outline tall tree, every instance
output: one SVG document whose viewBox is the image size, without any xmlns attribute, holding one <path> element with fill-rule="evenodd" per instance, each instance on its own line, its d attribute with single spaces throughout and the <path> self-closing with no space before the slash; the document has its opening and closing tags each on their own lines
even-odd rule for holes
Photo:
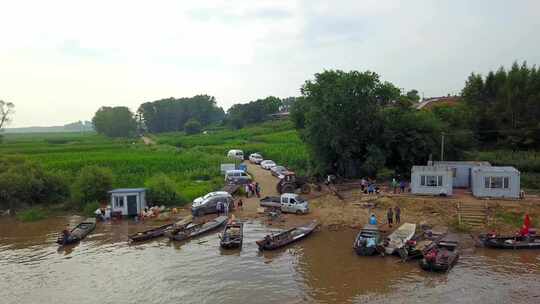
<svg viewBox="0 0 540 304">
<path fill-rule="evenodd" d="M 96 113 L 93 118 L 92 121 L 96 131 L 101 134 L 111 137 L 130 137 L 136 135 L 137 123 L 132 112 L 126 107 L 101 107 Z"/>
<path fill-rule="evenodd" d="M 14 111 L 14 104 L 10 102 L 6 102 L 2 100 L 0 100 L 0 131 L 2 131 L 5 126 L 11 121 L 11 116 L 13 115 Z"/>
<path fill-rule="evenodd" d="M 234 104 L 227 112 L 227 120 L 228 124 L 236 128 L 240 128 L 247 124 L 263 122 L 270 119 L 270 115 L 279 111 L 283 101 L 276 97 L 270 96 L 263 99 L 260 99 L 242 104 Z"/>
</svg>

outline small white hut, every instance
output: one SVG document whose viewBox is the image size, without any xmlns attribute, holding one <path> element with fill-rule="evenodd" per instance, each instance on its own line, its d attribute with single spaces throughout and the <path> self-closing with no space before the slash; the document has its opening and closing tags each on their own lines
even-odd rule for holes
<svg viewBox="0 0 540 304">
<path fill-rule="evenodd" d="M 144 209 L 147 205 L 145 195 L 146 188 L 124 188 L 120 189 L 115 189 L 108 192 L 111 196 L 110 205 L 113 213 L 118 212 L 125 216 L 132 216 L 140 214 Z"/>
<path fill-rule="evenodd" d="M 476 197 L 513 198 L 519 198 L 520 192 L 520 172 L 513 167 L 472 167 L 472 182 L 471 186 L 473 195 Z"/>
<path fill-rule="evenodd" d="M 453 184 L 452 169 L 447 166 L 413 166 L 411 173 L 411 193 L 423 195 L 452 195 Z"/>
</svg>

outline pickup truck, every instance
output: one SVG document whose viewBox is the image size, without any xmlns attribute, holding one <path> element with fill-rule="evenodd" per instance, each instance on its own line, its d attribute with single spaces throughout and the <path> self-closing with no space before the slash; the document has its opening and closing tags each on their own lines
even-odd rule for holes
<svg viewBox="0 0 540 304">
<path fill-rule="evenodd" d="M 282 212 L 285 212 L 299 214 L 305 214 L 309 213 L 309 203 L 304 199 L 297 194 L 289 193 L 285 193 L 278 197 L 273 197 L 269 196 L 261 199 L 260 204 L 261 207 L 280 208 Z"/>
</svg>

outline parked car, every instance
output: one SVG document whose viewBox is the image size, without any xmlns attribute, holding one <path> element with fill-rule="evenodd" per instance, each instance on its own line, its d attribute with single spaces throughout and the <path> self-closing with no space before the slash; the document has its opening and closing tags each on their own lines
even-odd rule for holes
<svg viewBox="0 0 540 304">
<path fill-rule="evenodd" d="M 270 170 L 271 168 L 276 166 L 277 165 L 274 161 L 270 160 L 263 160 L 260 164 L 260 165 L 263 169 Z"/>
<path fill-rule="evenodd" d="M 246 184 L 251 182 L 251 178 L 249 174 L 245 171 L 243 170 L 236 169 L 234 170 L 230 170 L 226 171 L 225 176 L 225 181 L 226 183 L 239 184 Z"/>
<path fill-rule="evenodd" d="M 249 160 L 250 162 L 256 164 L 260 164 L 263 160 L 263 158 L 261 154 L 257 153 L 252 153 L 251 155 L 250 153 Z"/>
<path fill-rule="evenodd" d="M 244 154 L 242 150 L 234 149 L 230 150 L 229 149 L 227 156 L 229 158 L 237 159 L 243 161 L 244 159 Z"/>
<path fill-rule="evenodd" d="M 284 166 L 275 166 L 270 169 L 272 175 L 281 179 L 282 178 L 284 177 L 284 173 L 288 171 Z"/>
<path fill-rule="evenodd" d="M 216 213 L 217 211 L 216 207 L 218 202 L 220 201 L 224 203 L 228 202 L 230 206 L 233 206 L 233 197 L 228 192 L 222 191 L 218 191 L 214 192 L 211 192 L 202 197 L 199 197 L 194 200 L 192 204 L 192 214 L 195 216 L 199 216 L 207 214 Z"/>
<path fill-rule="evenodd" d="M 280 208 L 282 212 L 285 212 L 299 214 L 305 214 L 309 213 L 309 202 L 297 194 L 290 193 L 286 193 L 278 197 L 272 197 L 268 196 L 260 200 L 260 206 L 263 207 L 276 208 Z"/>
</svg>

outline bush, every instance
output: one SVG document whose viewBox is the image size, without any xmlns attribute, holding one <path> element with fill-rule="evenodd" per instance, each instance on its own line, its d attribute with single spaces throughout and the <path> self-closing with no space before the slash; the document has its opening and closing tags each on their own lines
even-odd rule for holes
<svg viewBox="0 0 540 304">
<path fill-rule="evenodd" d="M 152 177 L 145 182 L 145 186 L 147 189 L 147 200 L 149 203 L 161 205 L 171 205 L 186 202 L 181 197 L 176 190 L 176 186 L 173 180 L 166 175 L 161 173 Z"/>
<path fill-rule="evenodd" d="M 44 210 L 35 208 L 31 208 L 24 211 L 19 212 L 16 216 L 18 220 L 25 222 L 32 222 L 44 219 L 48 216 Z"/>
<path fill-rule="evenodd" d="M 84 207 L 87 203 L 96 201 L 101 202 L 107 200 L 107 193 L 112 187 L 113 179 L 113 175 L 111 170 L 107 168 L 103 168 L 95 166 L 89 166 L 82 168 L 73 185 L 72 195 L 73 201 L 79 203 L 81 207 Z"/>
<path fill-rule="evenodd" d="M 200 122 L 195 119 L 191 119 L 185 123 L 184 128 L 185 133 L 189 135 L 194 134 L 200 133 L 202 128 Z"/>
<path fill-rule="evenodd" d="M 95 216 L 95 213 L 94 213 L 99 207 L 100 209 L 100 203 L 96 201 L 88 203 L 84 206 L 83 211 L 84 215 L 91 217 Z"/>
<path fill-rule="evenodd" d="M 0 157 L 0 190 L 0 208 L 16 209 L 39 204 L 45 204 L 62 201 L 67 196 L 68 188 L 66 181 L 60 175 L 50 172 L 46 172 L 40 165 L 25 158 L 17 156 Z"/>
</svg>

